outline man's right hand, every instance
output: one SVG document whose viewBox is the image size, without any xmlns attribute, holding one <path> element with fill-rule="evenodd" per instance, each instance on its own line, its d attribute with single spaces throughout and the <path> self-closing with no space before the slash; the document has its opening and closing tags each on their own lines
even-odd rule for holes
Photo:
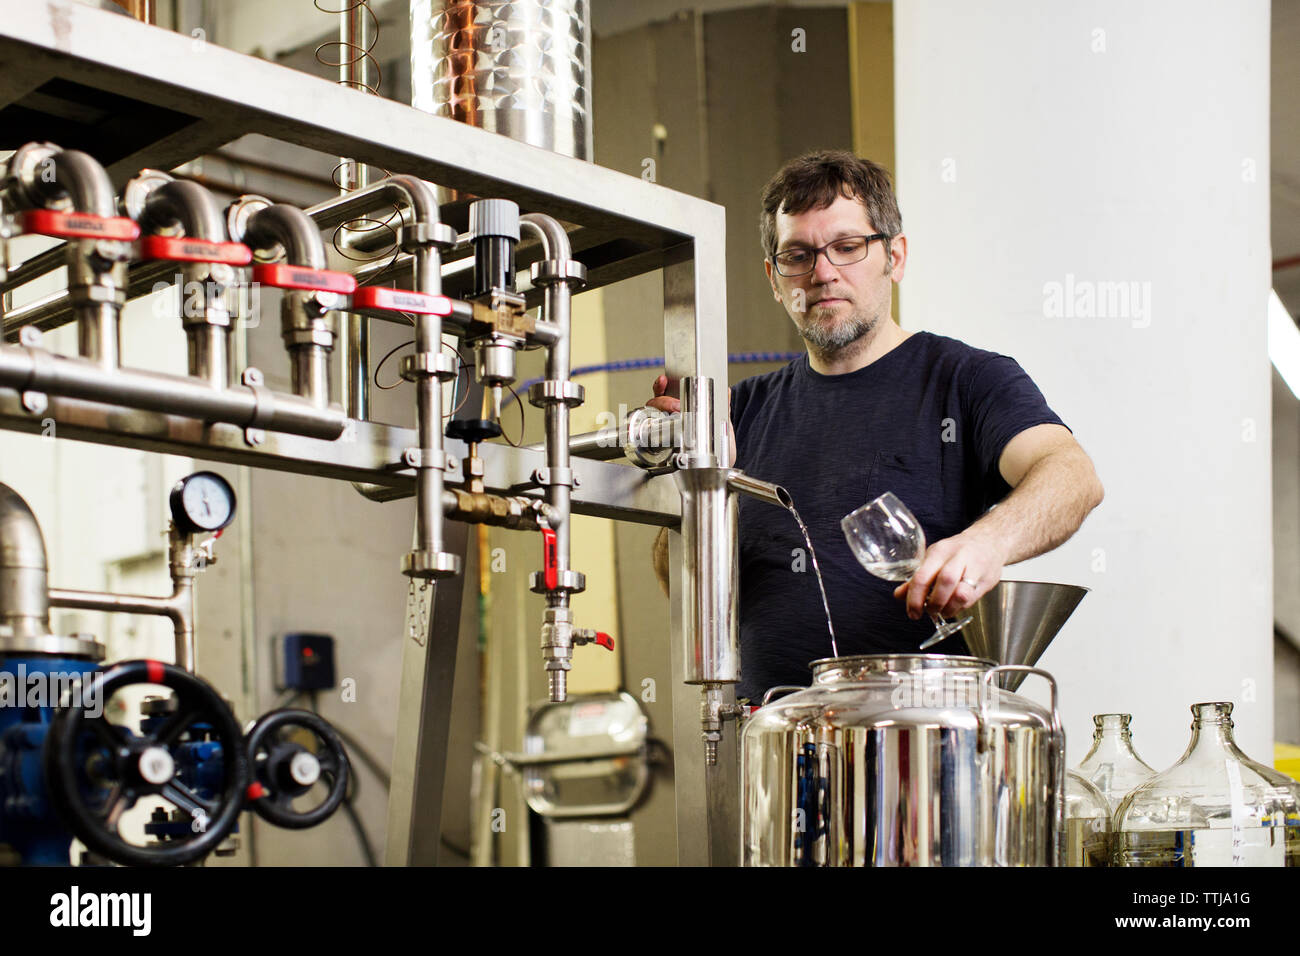
<svg viewBox="0 0 1300 956">
<path fill-rule="evenodd" d="M 654 408 L 669 414 L 681 412 L 681 403 L 679 395 L 679 379 L 669 379 L 666 374 L 661 374 L 655 380 L 652 386 L 654 397 L 646 403 L 646 407 Z M 730 451 L 730 462 L 734 465 L 736 458 L 736 447 L 734 433 L 730 419 L 730 405 L 731 389 L 728 387 L 728 417 L 727 426 Z"/>
<path fill-rule="evenodd" d="M 661 374 L 655 380 L 652 387 L 655 397 L 646 403 L 646 407 L 652 407 L 667 413 L 681 412 L 681 404 L 678 389 L 679 379 L 670 380 L 666 374 Z"/>
</svg>

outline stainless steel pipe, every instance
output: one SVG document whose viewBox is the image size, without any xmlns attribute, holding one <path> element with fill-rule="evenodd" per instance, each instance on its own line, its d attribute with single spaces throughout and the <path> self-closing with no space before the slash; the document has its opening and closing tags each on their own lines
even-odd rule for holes
<svg viewBox="0 0 1300 956">
<path fill-rule="evenodd" d="M 231 321 L 227 298 L 235 281 L 235 272 L 228 266 L 205 263 L 185 263 L 181 272 L 183 283 L 180 289 L 180 314 L 187 341 L 188 373 L 218 388 L 226 388 L 232 383 L 232 368 L 230 359 Z M 225 218 L 214 196 L 205 188 L 196 183 L 182 180 L 170 180 L 159 184 L 148 193 L 137 220 L 143 233 L 155 233 L 180 228 L 186 237 L 214 242 L 228 241 Z M 202 308 L 195 314 L 190 314 L 187 286 L 194 282 L 203 289 Z M 150 171 L 151 176 L 160 177 L 166 175 Z"/>
<path fill-rule="evenodd" d="M 12 630 L 14 636 L 25 638 L 40 638 L 49 634 L 48 569 L 45 545 L 39 524 L 26 501 L 9 486 L 0 483 L 0 623 Z"/>
<path fill-rule="evenodd" d="M 84 359 L 53 354 L 43 350 L 0 345 L 0 386 L 26 391 L 39 392 L 119 406 L 180 415 L 202 420 L 333 440 L 343 433 L 347 420 L 340 410 L 318 408 L 300 397 L 276 393 L 259 386 L 240 386 L 222 390 L 194 379 L 141 370 L 119 369 L 110 371 Z"/>
</svg>

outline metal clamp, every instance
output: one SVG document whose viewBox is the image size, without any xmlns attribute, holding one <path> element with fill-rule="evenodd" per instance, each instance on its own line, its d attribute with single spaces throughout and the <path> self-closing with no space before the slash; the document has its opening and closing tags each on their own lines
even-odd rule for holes
<svg viewBox="0 0 1300 956">
<path fill-rule="evenodd" d="M 530 589 L 533 593 L 544 594 L 550 590 L 574 593 L 579 593 L 585 590 L 585 574 L 571 569 L 563 569 L 555 572 L 556 578 L 556 587 L 552 589 L 547 588 L 545 582 L 545 572 L 535 571 L 530 573 Z"/>
<path fill-rule="evenodd" d="M 260 370 L 254 367 L 248 367 L 241 373 L 241 383 L 251 391 L 254 397 L 254 408 L 252 418 L 245 424 L 244 435 L 246 443 L 250 445 L 259 445 L 265 441 L 265 428 L 274 420 L 274 394 L 264 386 L 264 379 Z"/>
<path fill-rule="evenodd" d="M 555 468 L 544 466 L 535 469 L 531 476 L 533 485 L 542 487 L 556 485 L 562 485 L 572 487 L 579 487 L 581 483 L 571 467 Z"/>
<path fill-rule="evenodd" d="M 530 269 L 530 277 L 533 284 L 539 286 L 563 282 L 580 286 L 585 285 L 587 280 L 587 267 L 577 260 L 558 260 L 550 259 L 534 262 Z"/>
<path fill-rule="evenodd" d="M 416 381 L 419 377 L 436 376 L 442 381 L 449 381 L 458 374 L 457 362 L 444 352 L 420 352 L 401 358 L 399 369 L 401 378 L 409 382 Z"/>
<path fill-rule="evenodd" d="M 444 223 L 416 222 L 402 225 L 398 229 L 398 246 L 404 252 L 412 252 L 421 247 L 432 245 L 442 251 L 454 248 L 458 243 L 458 235 L 456 230 Z"/>
<path fill-rule="evenodd" d="M 585 399 L 585 388 L 581 384 L 568 380 L 547 379 L 531 385 L 528 392 L 529 403 L 538 407 L 553 404 L 562 403 L 572 408 L 582 405 Z"/>
</svg>

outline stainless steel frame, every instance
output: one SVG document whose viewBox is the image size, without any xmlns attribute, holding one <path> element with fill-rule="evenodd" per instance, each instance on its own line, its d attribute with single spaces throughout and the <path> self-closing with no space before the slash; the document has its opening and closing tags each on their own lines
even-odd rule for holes
<svg viewBox="0 0 1300 956">
<path fill-rule="evenodd" d="M 524 212 L 543 212 L 572 226 L 573 257 L 588 268 L 588 287 L 662 268 L 664 274 L 666 363 L 669 376 L 726 382 L 725 222 L 723 208 L 636 178 L 533 147 L 210 45 L 196 53 L 191 39 L 65 0 L 52 0 L 39 6 L 3 0 L 0 9 L 0 110 L 14 103 L 39 113 L 42 87 L 53 80 L 117 98 L 120 112 L 149 118 L 100 135 L 109 173 L 117 188 L 144 167 L 169 169 L 251 132 L 381 167 L 473 194 L 514 200 Z M 165 409 L 128 410 L 74 398 L 52 398 L 40 415 L 25 407 L 17 389 L 0 387 L 0 427 L 39 432 L 44 418 L 55 420 L 59 436 L 365 482 L 408 493 L 414 482 L 402 451 L 424 445 L 412 431 L 351 419 L 338 440 L 269 433 L 261 444 L 249 445 L 237 423 L 208 426 Z M 421 644 L 408 640 L 400 711 L 389 841 L 390 862 L 433 863 L 437 847 L 420 844 L 412 821 L 438 833 L 449 699 L 444 655 L 427 651 L 447 644 L 458 623 L 459 586 L 435 586 L 438 628 Z M 733 721 L 719 747 L 719 764 L 705 769 L 699 744 L 699 692 L 681 682 L 685 595 L 673 581 L 671 633 L 675 673 L 674 699 L 680 863 L 736 863 L 738 797 Z M 680 520 L 679 496 L 670 478 L 607 462 L 576 459 L 573 512 L 673 526 Z M 486 489 L 506 495 L 536 491 L 533 472 L 547 463 L 538 450 L 483 446 Z M 690 451 L 700 465 L 729 468 L 725 403 L 713 403 L 691 428 Z M 455 277 L 467 274 L 464 262 L 450 261 L 443 268 L 445 293 L 458 294 Z M 128 285 L 128 296 L 150 289 L 137 266 Z M 3 324 L 7 339 L 33 317 L 30 311 Z M 63 321 L 57 306 L 37 318 L 46 329 Z M 41 131 L 10 126 L 12 136 L 39 139 Z M 465 450 L 449 440 L 445 450 L 462 460 Z M 674 535 L 670 554 L 681 562 L 681 540 Z M 465 525 L 451 524 L 447 535 L 463 533 Z M 228 389 L 229 401 L 244 390 Z"/>
</svg>

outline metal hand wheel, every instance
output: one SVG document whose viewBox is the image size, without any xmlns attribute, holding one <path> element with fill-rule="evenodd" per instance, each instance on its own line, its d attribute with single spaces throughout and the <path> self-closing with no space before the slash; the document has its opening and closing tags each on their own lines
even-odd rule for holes
<svg viewBox="0 0 1300 956">
<path fill-rule="evenodd" d="M 350 768 L 344 747 L 332 727 L 317 714 L 303 710 L 283 709 L 263 714 L 248 732 L 246 747 L 253 780 L 247 795 L 252 809 L 265 820 L 283 828 L 300 829 L 314 826 L 329 818 L 341 804 L 346 793 Z M 314 790 L 319 790 L 318 784 L 327 788 L 323 800 L 304 799 L 307 809 L 294 804 Z"/>
<path fill-rule="evenodd" d="M 143 866 L 176 866 L 196 861 L 215 849 L 236 825 L 249 779 L 247 759 L 239 726 L 228 706 L 208 683 L 181 668 L 150 660 L 122 662 L 95 676 L 78 705 L 58 708 L 46 739 L 44 763 L 47 786 L 54 807 L 67 826 L 90 849 L 120 863 Z M 171 714 L 140 734 L 106 720 L 109 701 L 122 689 L 137 685 L 158 685 L 172 690 L 175 705 Z M 130 843 L 121 832 L 122 815 L 142 798 L 159 797 L 190 817 L 189 834 L 150 844 Z M 203 737 L 222 747 L 220 785 L 207 792 L 184 778 L 181 747 Z"/>
</svg>

